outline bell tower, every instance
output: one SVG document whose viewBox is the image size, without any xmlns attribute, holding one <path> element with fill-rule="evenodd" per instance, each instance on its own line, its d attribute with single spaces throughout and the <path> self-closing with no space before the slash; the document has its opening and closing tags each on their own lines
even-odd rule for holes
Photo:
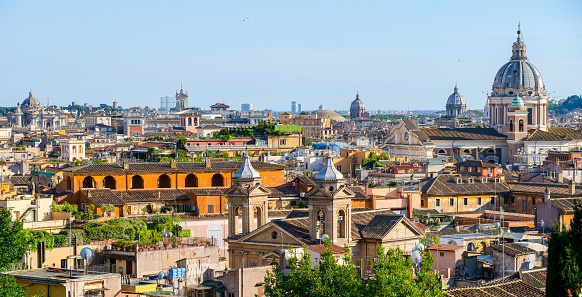
<svg viewBox="0 0 582 297">
<path fill-rule="evenodd" d="M 241 166 L 239 170 L 233 174 L 232 181 L 232 185 L 225 193 L 228 200 L 228 212 L 229 238 L 235 238 L 239 236 L 247 234 L 267 223 L 268 215 L 268 196 L 271 192 L 261 184 L 261 177 L 258 171 L 254 169 L 247 155 L 245 155 Z"/>
<path fill-rule="evenodd" d="M 318 240 L 322 239 L 322 235 L 326 234 L 332 243 L 347 243 L 351 241 L 351 224 L 352 198 L 356 196 L 349 188 L 345 186 L 345 180 L 340 172 L 335 167 L 331 158 L 326 158 L 323 169 L 316 174 L 315 179 L 316 185 L 306 195 L 308 200 L 309 216 L 309 229 L 311 240 Z"/>
<path fill-rule="evenodd" d="M 522 99 L 517 95 L 513 100 L 511 104 L 508 108 L 507 116 L 508 124 L 508 128 L 504 131 L 507 135 L 508 149 L 508 158 L 510 162 L 513 160 L 513 156 L 517 154 L 517 150 L 523 147 L 523 143 L 522 140 L 527 137 L 528 133 L 528 126 L 527 122 L 528 118 L 528 112 Z"/>
</svg>

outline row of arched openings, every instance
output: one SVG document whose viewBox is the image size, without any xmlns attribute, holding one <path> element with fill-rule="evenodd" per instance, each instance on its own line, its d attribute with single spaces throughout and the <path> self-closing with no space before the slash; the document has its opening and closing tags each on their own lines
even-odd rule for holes
<svg viewBox="0 0 582 297">
<path fill-rule="evenodd" d="M 337 214 L 337 238 L 346 238 L 347 234 L 346 235 L 347 227 L 347 221 L 346 214 L 344 210 L 339 210 Z M 321 237 L 325 232 L 326 226 L 325 217 L 325 213 L 323 210 L 319 210 L 317 213 L 316 227 L 318 231 L 317 234 L 317 238 L 321 238 Z"/>
<path fill-rule="evenodd" d="M 170 176 L 166 174 L 158 176 L 157 184 L 157 188 L 172 188 L 172 182 Z M 144 180 L 142 176 L 139 175 L 135 175 L 131 177 L 130 189 L 144 189 Z M 117 182 L 115 178 L 111 176 L 106 176 L 102 181 L 101 188 L 117 189 Z M 217 173 L 212 176 L 211 181 L 211 187 L 225 187 L 225 179 L 223 175 Z M 198 177 L 194 174 L 188 174 L 185 179 L 185 188 L 193 188 L 198 187 Z M 96 182 L 94 178 L 90 176 L 88 176 L 83 179 L 82 188 L 96 188 Z M 70 191 L 72 188 L 71 180 L 68 176 L 66 180 L 67 187 Z"/>
</svg>

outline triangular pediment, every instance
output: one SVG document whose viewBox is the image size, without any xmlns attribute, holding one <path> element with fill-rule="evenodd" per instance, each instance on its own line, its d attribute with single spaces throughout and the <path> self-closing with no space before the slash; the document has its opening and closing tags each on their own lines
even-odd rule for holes
<svg viewBox="0 0 582 297">
<path fill-rule="evenodd" d="M 283 247 L 287 247 L 289 244 L 294 245 L 299 245 L 303 243 L 300 240 L 279 226 L 270 222 L 261 227 L 238 239 L 237 242 L 242 243 L 274 244 L 283 245 Z"/>
<path fill-rule="evenodd" d="M 271 194 L 271 191 L 267 188 L 261 184 L 257 184 L 251 188 L 244 187 L 239 185 L 233 185 L 225 191 L 225 195 L 237 195 L 252 196 L 267 195 Z"/>
<path fill-rule="evenodd" d="M 415 236 L 424 236 L 423 232 L 419 229 L 407 219 L 401 220 L 383 236 L 382 241 L 387 241 L 398 240 Z"/>
</svg>

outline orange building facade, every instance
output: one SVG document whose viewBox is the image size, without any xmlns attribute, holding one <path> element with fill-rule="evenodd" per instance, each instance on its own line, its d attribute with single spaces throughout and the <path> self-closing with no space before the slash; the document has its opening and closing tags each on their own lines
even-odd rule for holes
<svg viewBox="0 0 582 297">
<path fill-rule="evenodd" d="M 124 216 L 136 214 L 151 213 L 164 206 L 174 206 L 177 211 L 191 211 L 194 205 L 198 214 L 215 213 L 223 213 L 226 209 L 226 199 L 222 194 L 222 190 L 231 186 L 232 175 L 240 167 L 241 162 L 212 162 L 159 163 L 133 163 L 95 164 L 79 167 L 74 167 L 63 171 L 63 179 L 57 188 L 60 192 L 69 193 L 64 200 L 82 207 L 89 204 L 96 204 L 96 213 L 101 214 L 100 204 L 112 204 L 116 206 L 115 216 Z M 258 170 L 263 180 L 263 184 L 268 187 L 275 187 L 284 183 L 284 168 L 278 165 L 260 162 L 253 162 L 253 166 Z"/>
</svg>

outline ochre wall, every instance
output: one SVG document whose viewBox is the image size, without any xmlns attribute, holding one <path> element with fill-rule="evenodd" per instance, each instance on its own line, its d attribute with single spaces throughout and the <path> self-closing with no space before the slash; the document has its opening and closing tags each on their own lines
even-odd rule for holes
<svg viewBox="0 0 582 297">
<path fill-rule="evenodd" d="M 233 172 L 224 172 L 216 171 L 214 172 L 199 172 L 193 173 L 198 179 L 198 188 L 208 188 L 212 187 L 212 177 L 216 174 L 221 174 L 224 179 L 224 187 L 230 187 Z M 86 176 L 90 176 L 95 180 L 94 185 L 97 189 L 103 188 L 103 179 L 108 175 L 73 175 L 70 173 L 65 173 L 65 181 L 67 177 L 72 179 L 73 192 L 77 192 L 82 188 L 83 182 Z M 278 186 L 284 183 L 284 170 L 276 170 L 274 171 L 259 171 L 262 178 L 261 183 L 267 187 L 271 187 Z M 109 175 L 116 180 L 116 189 L 132 189 L 131 181 L 133 176 L 138 174 L 129 174 L 115 172 Z M 165 173 L 155 172 L 157 173 L 147 173 L 139 174 L 143 178 L 144 184 L 144 189 L 158 189 L 158 178 Z M 185 188 L 185 178 L 191 173 L 168 173 L 171 188 Z"/>
</svg>

